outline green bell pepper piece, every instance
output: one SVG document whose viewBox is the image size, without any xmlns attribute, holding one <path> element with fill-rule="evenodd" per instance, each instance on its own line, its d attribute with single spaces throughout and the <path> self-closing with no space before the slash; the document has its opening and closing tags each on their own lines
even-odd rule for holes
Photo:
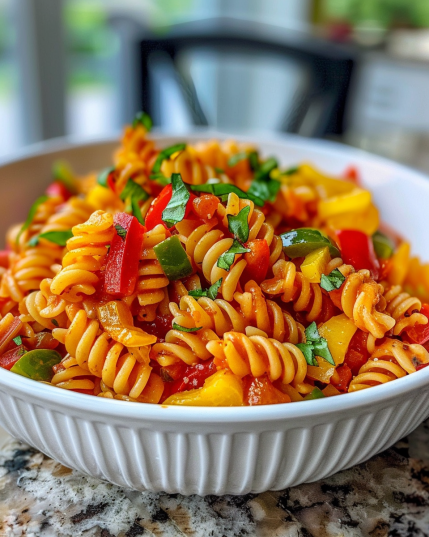
<svg viewBox="0 0 429 537">
<path fill-rule="evenodd" d="M 175 235 L 154 246 L 154 251 L 159 262 L 167 278 L 171 281 L 177 280 L 189 276 L 194 272 L 190 261 L 177 235 Z"/>
<path fill-rule="evenodd" d="M 24 354 L 14 365 L 11 369 L 11 371 L 25 377 L 40 381 L 50 381 L 53 376 L 52 367 L 60 362 L 62 358 L 60 354 L 57 351 L 48 349 L 35 349 Z"/>
<path fill-rule="evenodd" d="M 325 398 L 325 394 L 317 387 L 315 387 L 312 391 L 304 397 L 304 400 L 310 400 L 322 398 Z"/>
<path fill-rule="evenodd" d="M 316 249 L 328 246 L 331 257 L 340 257 L 340 252 L 337 247 L 333 244 L 329 238 L 316 229 L 310 228 L 300 228 L 281 234 L 280 236 L 282 240 L 284 253 L 290 258 L 304 257 Z"/>
<path fill-rule="evenodd" d="M 373 234 L 372 239 L 375 252 L 378 258 L 382 259 L 386 259 L 390 258 L 393 254 L 394 250 L 394 246 L 391 240 L 385 235 L 379 231 L 378 231 Z"/>
</svg>

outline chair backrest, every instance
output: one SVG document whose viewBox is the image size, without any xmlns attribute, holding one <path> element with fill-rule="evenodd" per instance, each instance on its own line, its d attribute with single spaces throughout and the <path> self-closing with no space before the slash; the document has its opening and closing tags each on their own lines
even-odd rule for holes
<svg viewBox="0 0 429 537">
<path fill-rule="evenodd" d="M 260 128 L 262 121 L 258 114 L 262 109 L 261 100 L 273 122 L 261 126 L 316 137 L 342 133 L 344 113 L 354 62 L 354 53 L 349 49 L 300 33 L 282 28 L 235 19 L 206 19 L 177 25 L 164 32 L 130 32 L 137 48 L 134 52 L 135 61 L 127 64 L 135 71 L 121 74 L 129 84 L 136 80 L 131 106 L 150 112 L 156 125 L 178 126 L 176 124 L 210 125 L 222 129 Z M 246 73 L 246 68 L 257 65 L 251 74 Z M 215 115 L 209 105 L 215 102 L 217 106 Z M 285 96 L 289 96 L 288 103 L 283 102 Z M 253 116 L 254 122 L 248 121 Z"/>
</svg>

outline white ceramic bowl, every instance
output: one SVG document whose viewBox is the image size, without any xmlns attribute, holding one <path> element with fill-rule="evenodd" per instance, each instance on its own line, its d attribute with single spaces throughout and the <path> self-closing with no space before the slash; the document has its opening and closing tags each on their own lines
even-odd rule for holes
<svg viewBox="0 0 429 537">
<path fill-rule="evenodd" d="M 67 466 L 129 488 L 187 494 L 239 494 L 279 489 L 305 482 L 317 480 L 363 461 L 386 448 L 411 431 L 429 415 L 429 367 L 417 373 L 381 386 L 337 397 L 300 403 L 255 407 L 225 408 L 171 407 L 121 402 L 72 393 L 35 382 L 0 369 L 0 422 L 9 432 Z M 423 175 L 369 154 L 330 143 L 285 136 L 255 140 L 265 154 L 274 154 L 285 166 L 308 160 L 331 173 L 341 173 L 349 163 L 357 165 L 361 171 L 364 184 L 371 189 L 385 221 L 412 239 L 414 251 L 429 259 L 429 248 L 427 244 L 429 184 Z M 0 223 L 5 226 L 24 216 L 32 201 L 49 181 L 50 162 L 61 156 L 82 170 L 108 165 L 114 145 L 111 141 L 79 146 L 46 145 L 0 168 L 0 182 L 3 194 L 0 199 Z M 185 139 L 196 140 L 196 135 L 183 137 L 158 137 L 166 145 Z"/>
</svg>

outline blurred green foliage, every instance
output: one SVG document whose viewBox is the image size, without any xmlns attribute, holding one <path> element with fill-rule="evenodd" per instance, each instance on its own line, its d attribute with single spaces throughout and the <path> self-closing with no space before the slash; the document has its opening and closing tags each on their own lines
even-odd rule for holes
<svg viewBox="0 0 429 537">
<path fill-rule="evenodd" d="M 364 24 L 368 22 L 372 23 L 376 23 L 381 27 L 387 29 L 393 27 L 413 27 L 420 28 L 429 26 L 429 0 L 323 0 L 323 5 L 322 9 L 326 18 L 331 19 L 348 21 L 354 26 Z"/>
</svg>

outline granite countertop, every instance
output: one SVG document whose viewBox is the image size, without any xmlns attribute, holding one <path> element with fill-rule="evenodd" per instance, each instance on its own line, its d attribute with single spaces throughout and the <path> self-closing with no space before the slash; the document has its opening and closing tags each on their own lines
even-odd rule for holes
<svg viewBox="0 0 429 537">
<path fill-rule="evenodd" d="M 226 537 L 234 536 L 301 537 L 357 537 L 361 536 L 382 537 L 429 537 L 429 420 L 393 447 L 365 463 L 321 481 L 292 488 L 279 492 L 268 492 L 243 496 L 203 497 L 134 492 L 87 477 L 68 469 L 9 437 L 0 452 L 0 536 L 67 536 L 134 537 L 140 535 Z"/>
</svg>

